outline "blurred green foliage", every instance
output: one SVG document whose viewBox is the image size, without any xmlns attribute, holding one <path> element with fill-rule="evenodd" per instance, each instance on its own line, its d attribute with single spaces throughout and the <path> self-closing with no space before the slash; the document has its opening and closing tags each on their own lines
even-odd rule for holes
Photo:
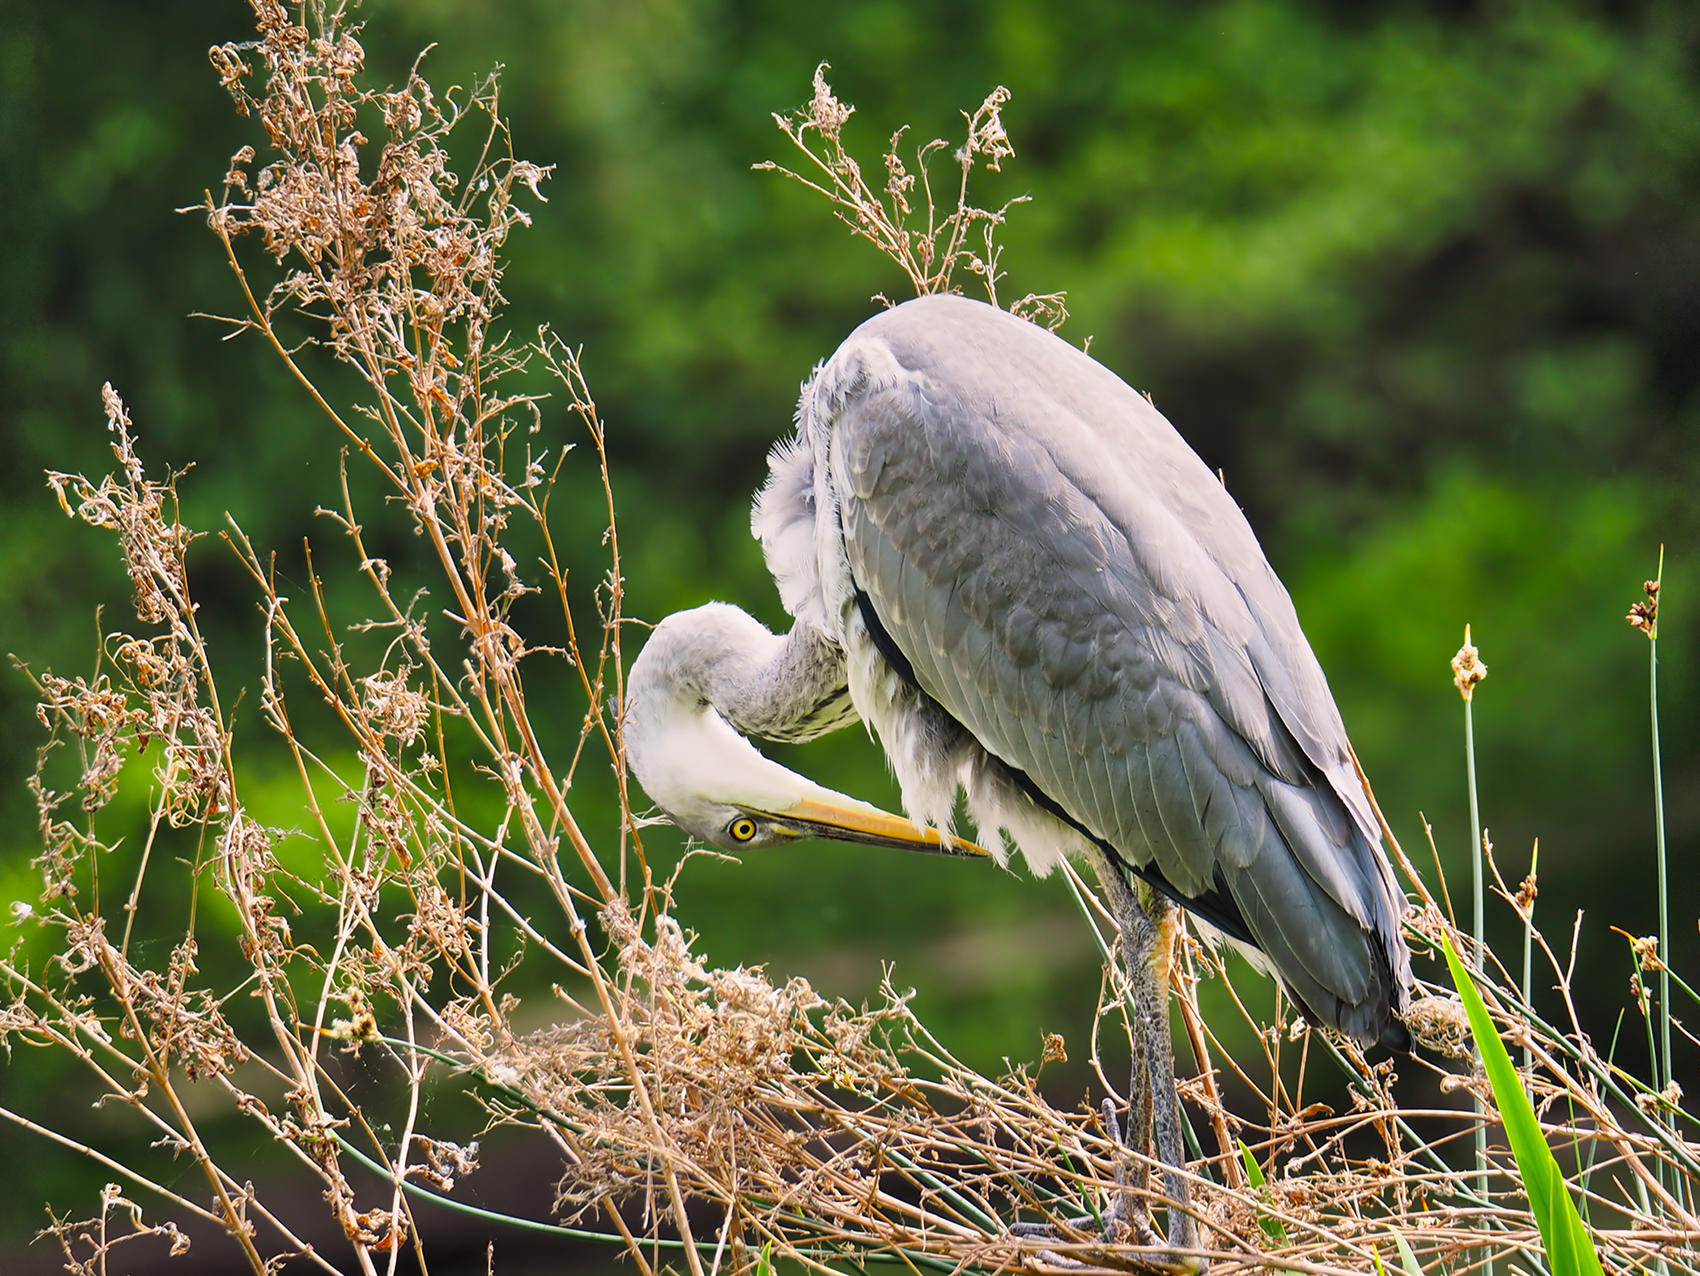
<svg viewBox="0 0 1700 1276">
<path fill-rule="evenodd" d="M 649 619 L 718 597 L 785 624 L 746 521 L 769 444 L 787 430 L 799 382 L 902 278 L 805 191 L 749 165 L 784 153 L 768 113 L 794 108 L 824 59 L 868 164 L 897 125 L 947 139 L 994 84 L 1007 84 L 1016 157 L 983 193 L 988 202 L 1031 192 L 1007 227 L 1009 295 L 1066 288 L 1073 316 L 1061 333 L 1151 394 L 1240 500 L 1291 590 L 1388 817 L 1423 866 L 1422 810 L 1456 885 L 1469 882 L 1459 706 L 1447 665 L 1468 620 L 1492 672 L 1475 705 L 1484 815 L 1508 879 L 1521 878 L 1534 836 L 1543 842 L 1540 918 L 1558 942 L 1585 905 L 1580 991 L 1603 1032 L 1623 999 L 1629 961 L 1605 923 L 1646 934 L 1655 916 L 1643 640 L 1622 618 L 1668 542 L 1663 639 L 1666 780 L 1673 864 L 1700 853 L 1695 490 L 1700 474 L 1700 8 L 1661 0 L 1419 3 L 870 0 L 820 8 L 767 0 L 367 0 L 374 74 L 398 80 L 422 45 L 435 83 L 464 83 L 499 62 L 518 153 L 557 166 L 533 229 L 514 239 L 506 290 L 516 333 L 546 321 L 577 345 L 609 426 L 632 615 Z M 308 535 L 343 616 L 367 606 L 316 506 L 339 504 L 331 431 L 263 348 L 190 313 L 235 311 L 234 283 L 193 205 L 255 131 L 232 115 L 203 51 L 249 29 L 237 0 L 8 0 L 0 5 L 0 456 L 0 649 L 66 674 L 92 666 L 97 603 L 122 617 L 126 586 L 111 543 L 65 521 L 40 481 L 44 468 L 99 470 L 106 464 L 98 387 L 107 378 L 127 397 L 152 468 L 196 464 L 182 485 L 188 522 L 215 530 L 227 510 L 299 580 Z M 974 1064 L 1037 1057 L 1040 1032 L 1062 1030 L 1081 1051 L 1098 979 L 1061 887 L 951 863 L 813 845 L 742 864 L 693 860 L 680 876 L 680 910 L 716 964 L 767 961 L 859 999 L 889 959 L 933 1027 Z M 23 787 L 39 737 L 27 680 L 0 676 L 0 903 L 31 898 L 35 816 Z M 254 685 L 260 628 L 251 593 L 225 548 L 208 539 L 194 560 L 204 620 L 234 685 Z M 827 783 L 890 805 L 896 797 L 875 746 L 850 732 L 781 756 Z M 601 552 L 600 494 L 577 478 L 557 505 L 565 542 L 594 579 Z M 1695 970 L 1700 882 L 1683 873 L 1673 885 L 1677 968 Z M 404 564 L 414 552 L 401 520 L 369 508 L 379 550 Z M 54 1075 L 21 1058 L 0 1074 L 0 1102 Z M 40 1160 L 12 1200 L 47 1197 L 66 1172 Z M 586 826 L 611 830 L 603 786 L 586 779 Z M 678 857 L 677 837 L 655 828 L 647 839 L 661 871 Z M 261 784 L 289 825 L 289 776 Z M 250 709 L 243 738 L 264 757 L 264 728 Z M 1509 909 L 1489 907 L 1490 929 L 1515 933 Z"/>
</svg>

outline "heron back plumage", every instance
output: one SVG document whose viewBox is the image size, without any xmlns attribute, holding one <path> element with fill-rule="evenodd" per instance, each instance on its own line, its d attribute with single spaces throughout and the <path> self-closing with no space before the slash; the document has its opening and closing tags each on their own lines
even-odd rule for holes
<svg viewBox="0 0 1700 1276">
<path fill-rule="evenodd" d="M 1398 928 L 1403 907 L 1335 705 L 1289 599 L 1233 499 L 1153 405 L 1097 362 L 1040 328 L 983 304 L 949 296 L 923 298 L 878 315 L 857 330 L 805 388 L 794 449 L 776 454 L 775 478 L 758 506 L 756 527 L 793 613 L 828 627 L 845 652 L 851 696 L 890 754 L 912 816 L 946 822 L 960 781 L 978 823 L 1006 828 L 1039 873 L 1089 836 L 1134 870 L 1262 951 L 1312 1017 L 1369 1041 L 1385 1033 L 1408 997 L 1409 957 Z"/>
</svg>

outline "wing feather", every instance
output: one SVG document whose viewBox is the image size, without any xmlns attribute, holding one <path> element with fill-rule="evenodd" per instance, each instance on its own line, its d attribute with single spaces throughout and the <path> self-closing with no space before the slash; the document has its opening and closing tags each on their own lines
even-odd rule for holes
<svg viewBox="0 0 1700 1276">
<path fill-rule="evenodd" d="M 1110 804 L 1115 817 L 1110 840 L 1117 845 L 1144 849 L 1149 845 L 1129 786 L 1126 753 L 1125 749 L 1105 749 L 1099 756 L 1109 793 Z M 1101 718 L 1103 705 L 1098 705 L 1094 710 Z M 1100 721 L 1099 730 L 1104 730 Z"/>
<path fill-rule="evenodd" d="M 1206 750 L 1198 725 L 1190 722 L 1184 724 L 1176 737 L 1195 814 L 1213 859 L 1220 860 L 1222 849 L 1231 840 L 1236 842 L 1241 835 L 1237 806 L 1232 796 L 1232 783 Z"/>
<path fill-rule="evenodd" d="M 993 753 L 1134 866 L 1157 871 L 1180 897 L 1231 897 L 1250 932 L 1309 1007 L 1331 1022 L 1381 1016 L 1404 996 L 1409 961 L 1398 932 L 1401 908 L 1332 698 L 1287 597 L 1233 501 L 1156 410 L 1101 365 L 1031 325 L 959 298 L 925 298 L 873 319 L 847 344 L 881 342 L 880 366 L 902 370 L 838 401 L 831 422 L 849 571 L 926 691 Z M 1370 999 L 1377 969 L 1390 968 L 1395 986 Z M 1384 950 L 1377 968 L 1369 937 Z"/>
<path fill-rule="evenodd" d="M 1165 877 L 1185 896 L 1203 895 L 1212 883 L 1215 857 L 1198 820 L 1177 735 L 1156 737 L 1148 746 L 1151 780 L 1157 807 L 1174 853 L 1173 861 L 1166 863 L 1158 855 Z"/>
</svg>

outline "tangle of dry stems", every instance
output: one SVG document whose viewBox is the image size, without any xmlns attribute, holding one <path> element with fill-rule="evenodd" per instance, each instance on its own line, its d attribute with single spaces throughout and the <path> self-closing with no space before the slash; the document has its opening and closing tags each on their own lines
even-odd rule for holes
<svg viewBox="0 0 1700 1276">
<path fill-rule="evenodd" d="M 977 165 L 996 173 L 1015 152 L 1000 114 L 1012 95 L 999 85 L 974 112 L 962 112 L 966 135 L 960 148 L 938 138 L 915 148 L 912 171 L 899 154 L 907 125 L 893 133 L 882 159 L 887 182 L 876 192 L 843 141 L 843 129 L 856 108 L 838 100 L 824 78 L 829 64 L 822 63 L 814 72 L 812 99 L 793 115 L 774 114 L 775 123 L 807 161 L 804 174 L 773 161 L 758 163 L 755 170 L 779 172 L 829 199 L 834 215 L 858 236 L 869 241 L 902 269 L 917 295 L 962 291 L 955 281 L 959 268 L 979 278 L 992 305 L 998 305 L 1002 250 L 995 237 L 1011 209 L 1031 198 L 1019 195 L 993 210 L 970 203 L 969 181 Z M 1025 295 L 1007 308 L 1013 313 L 1040 322 L 1054 332 L 1068 316 L 1065 292 Z M 931 179 L 931 161 L 940 152 L 949 150 L 958 170 L 954 210 L 940 212 Z"/>
<path fill-rule="evenodd" d="M 889 1260 L 913 1268 L 1142 1268 L 1154 1255 L 1081 1224 L 1137 1177 L 1097 1111 L 1054 1109 L 1029 1069 L 987 1078 L 953 1058 L 891 987 L 871 1009 L 824 1002 L 805 982 L 704 967 L 645 862 L 627 798 L 611 698 L 620 692 L 622 579 L 601 423 L 575 352 L 546 331 L 522 348 L 498 332 L 503 245 L 547 171 L 511 157 L 494 79 L 438 96 L 415 67 L 401 89 L 362 88 L 363 50 L 340 6 L 297 17 L 275 0 L 254 0 L 259 39 L 211 53 L 239 111 L 260 121 L 273 158 L 237 153 L 222 196 L 203 205 L 248 307 L 231 325 L 268 343 L 345 441 L 340 509 L 328 511 L 378 610 L 354 625 L 337 618 L 308 556 L 303 598 L 233 522 L 223 537 L 251 577 L 267 625 L 259 709 L 296 769 L 305 831 L 290 836 L 256 818 L 238 781 L 233 730 L 196 617 L 175 482 L 147 477 L 123 403 L 105 390 L 117 472 L 102 479 L 49 476 L 68 513 L 116 534 L 133 584 L 139 635 L 109 634 L 93 679 L 39 678 L 42 720 L 54 733 L 34 782 L 43 839 L 41 904 L 16 909 L 42 941 L 0 963 L 9 988 L 0 1037 L 59 1049 L 206 1181 L 198 1196 L 17 1112 L 4 1116 L 82 1153 L 234 1237 L 254 1272 L 291 1253 L 333 1272 L 206 1143 L 195 1112 L 239 1113 L 318 1181 L 361 1272 L 394 1271 L 405 1248 L 424 1260 L 412 1200 L 444 1197 L 477 1166 L 476 1130 L 432 1130 L 423 1101 L 432 1087 L 457 1084 L 477 1096 L 491 1125 L 529 1127 L 561 1153 L 560 1231 L 621 1244 L 638 1270 L 747 1271 L 763 1254 L 822 1270 Z M 1279 1011 L 1269 1024 L 1244 1011 L 1264 1057 L 1256 1066 L 1231 1059 L 1198 1007 L 1202 980 L 1243 1008 L 1226 965 L 1188 939 L 1173 979 L 1195 1066 L 1182 1089 L 1211 1146 L 1196 1148 L 1194 1199 L 1217 1268 L 1368 1273 L 1399 1232 L 1431 1271 L 1505 1257 L 1538 1272 L 1540 1242 L 1508 1158 L 1496 1152 L 1489 1198 L 1477 1195 L 1464 1106 L 1402 1107 L 1393 1069 Z M 1574 1013 L 1568 965 L 1536 934 L 1565 1014 L 1543 1020 L 1489 951 L 1474 954 L 1506 1036 L 1532 1052 L 1527 1084 L 1588 1208 L 1608 1266 L 1700 1272 L 1699 1155 L 1688 1116 L 1599 1056 Z M 842 148 L 843 107 L 817 72 L 813 102 L 781 128 L 820 165 L 840 216 L 898 261 L 919 293 L 948 287 L 959 266 L 997 287 L 996 214 L 968 204 L 969 170 L 1009 156 L 998 90 L 968 120 L 955 213 L 934 213 L 923 146 L 913 174 L 890 152 L 881 196 Z M 549 510 L 568 444 L 528 375 L 549 377 L 594 451 L 593 476 L 608 518 L 593 644 L 581 642 L 565 565 L 587 547 L 554 545 Z M 434 610 L 368 547 L 346 467 L 366 464 L 404 508 L 446 601 Z M 1411 1022 L 1433 1054 L 1407 1065 L 1492 1104 L 1452 994 L 1428 987 Z M 567 661 L 583 698 L 577 743 L 564 767 L 546 755 L 526 687 L 535 659 Z M 94 1220 L 50 1223 L 74 1270 L 96 1271 L 126 1238 L 162 1234 L 113 1186 Z M 587 748 L 606 755 L 623 813 L 617 846 L 596 853 L 566 800 Z M 357 372 L 365 394 L 352 412 L 332 406 L 279 323 L 305 315 L 311 342 Z M 132 942 L 138 916 L 169 885 L 189 901 L 184 933 L 159 963 Z M 1128 1032 L 1108 913 L 1070 876 L 1107 960 L 1098 1027 Z M 123 785 L 153 794 L 141 838 L 102 841 L 102 813 Z M 522 1023 L 516 972 L 543 966 L 559 993 L 552 1027 Z M 533 646 L 516 625 L 515 606 L 542 588 L 566 640 Z M 1419 900 L 1412 936 L 1468 947 L 1400 854 Z M 1306 1076 L 1337 1065 L 1351 1086 L 1346 1111 L 1305 1099 Z M 357 1051 L 386 1078 L 378 1091 L 356 1091 L 345 1055 Z M 449 163 L 451 136 L 473 128 L 475 161 L 463 180 Z M 279 272 L 264 290 L 238 247 L 253 238 Z M 210 973 L 198 964 L 203 937 L 239 955 Z M 532 546 L 542 587 L 526 582 L 514 545 Z M 1050 1219 L 1053 1237 L 1016 1236 L 1015 1220 Z M 120 898 L 100 891 L 100 868 L 129 874 Z M 1255 1100 L 1256 1117 L 1227 1109 L 1228 1087 Z M 1241 1141 L 1269 1177 L 1248 1187 Z M 912 198 L 927 202 L 924 229 L 908 229 Z M 312 748 L 329 727 L 343 751 Z M 1532 895 L 1502 893 L 1527 918 Z M 187 879 L 160 865 L 192 860 Z M 376 146 L 358 128 L 381 120 Z"/>
</svg>

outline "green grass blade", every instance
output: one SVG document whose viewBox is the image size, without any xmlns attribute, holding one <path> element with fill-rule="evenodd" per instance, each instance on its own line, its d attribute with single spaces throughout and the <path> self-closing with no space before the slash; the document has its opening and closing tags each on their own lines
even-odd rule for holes
<svg viewBox="0 0 1700 1276">
<path fill-rule="evenodd" d="M 1406 1276 L 1423 1276 L 1422 1269 L 1413 1251 L 1401 1232 L 1393 1230 L 1393 1236 L 1400 1255 L 1401 1263 Z"/>
<path fill-rule="evenodd" d="M 1263 1189 L 1266 1185 L 1266 1178 L 1258 1162 L 1244 1141 L 1240 1140 L 1238 1145 L 1249 1182 L 1254 1189 Z M 1288 1245 L 1288 1237 L 1282 1222 L 1265 1214 L 1259 1213 L 1259 1224 L 1265 1235 L 1280 1245 Z"/>
<path fill-rule="evenodd" d="M 1240 1140 L 1238 1144 L 1248 1179 L 1253 1188 L 1263 1188 L 1266 1184 L 1266 1179 L 1259 1164 L 1244 1141 Z"/>
<path fill-rule="evenodd" d="M 1528 1096 L 1473 981 L 1456 954 L 1448 938 L 1443 936 L 1443 947 L 1456 988 L 1464 1002 L 1474 1036 L 1534 1216 L 1547 1251 L 1549 1267 L 1554 1276 L 1604 1276 L 1591 1235 L 1582 1222 L 1557 1163 L 1545 1139 Z"/>
</svg>

